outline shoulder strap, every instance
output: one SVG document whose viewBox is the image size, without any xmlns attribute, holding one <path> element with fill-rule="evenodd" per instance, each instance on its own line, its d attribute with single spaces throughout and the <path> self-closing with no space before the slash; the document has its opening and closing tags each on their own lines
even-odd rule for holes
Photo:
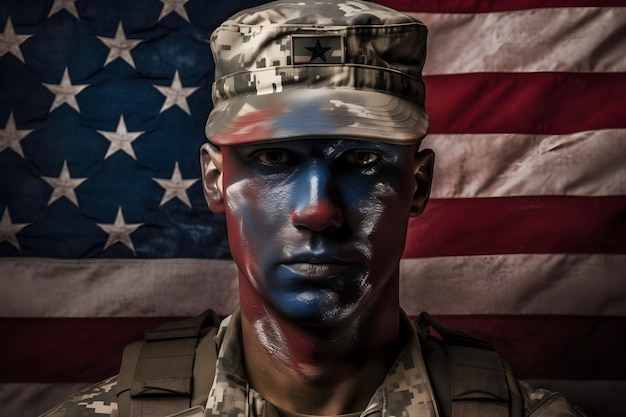
<svg viewBox="0 0 626 417">
<path fill-rule="evenodd" d="M 199 316 L 166 324 L 154 330 L 146 331 L 143 341 L 129 345 L 124 351 L 117 387 L 119 417 L 137 417 L 144 416 L 157 417 L 166 416 L 189 408 L 194 405 L 194 397 L 202 396 L 201 389 L 208 389 L 213 380 L 205 381 L 210 375 L 205 374 L 215 366 L 202 366 L 206 372 L 194 382 L 194 362 L 202 361 L 208 363 L 216 358 L 215 345 L 212 337 L 206 337 L 198 344 L 202 329 L 210 326 L 215 329 L 219 322 L 217 315 L 210 309 Z M 195 357 L 198 346 L 198 358 Z"/>
<path fill-rule="evenodd" d="M 485 341 L 475 338 L 462 330 L 444 326 L 427 313 L 422 313 L 418 318 L 416 324 L 419 333 L 428 346 L 425 358 L 428 370 L 443 417 L 523 417 L 523 403 L 517 383 L 509 367 L 496 352 L 492 345 Z M 437 341 L 430 333 L 432 328 L 443 338 L 443 343 Z"/>
</svg>

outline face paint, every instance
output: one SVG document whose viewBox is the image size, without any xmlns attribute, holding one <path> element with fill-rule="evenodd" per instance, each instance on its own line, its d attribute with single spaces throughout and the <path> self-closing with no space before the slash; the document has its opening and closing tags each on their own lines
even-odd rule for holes
<svg viewBox="0 0 626 417">
<path fill-rule="evenodd" d="M 327 326 L 357 318 L 385 303 L 393 303 L 390 287 L 397 288 L 398 264 L 403 251 L 407 224 L 415 185 L 413 170 L 413 147 L 354 140 L 326 139 L 302 139 L 277 142 L 223 147 L 224 167 L 224 185 L 229 242 L 233 256 L 241 272 L 241 284 L 248 286 L 251 294 L 258 301 L 242 302 L 244 314 L 255 306 L 258 316 L 268 309 L 289 321 L 304 326 Z"/>
</svg>

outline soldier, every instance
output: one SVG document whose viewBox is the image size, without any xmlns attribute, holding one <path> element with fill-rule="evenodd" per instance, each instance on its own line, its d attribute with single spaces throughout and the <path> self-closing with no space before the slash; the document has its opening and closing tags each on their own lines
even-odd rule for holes
<svg viewBox="0 0 626 417">
<path fill-rule="evenodd" d="M 195 357 L 178 368 L 173 357 L 186 356 L 170 344 L 161 363 L 148 354 L 133 357 L 131 370 L 79 393 L 44 416 L 131 415 L 117 399 L 131 397 L 132 415 L 247 416 L 484 416 L 583 416 L 559 394 L 537 389 L 517 380 L 489 347 L 463 333 L 441 327 L 426 315 L 417 329 L 399 306 L 399 264 L 403 251 L 408 219 L 423 212 L 429 198 L 434 159 L 433 151 L 419 148 L 428 128 L 421 71 L 425 61 L 427 28 L 414 18 L 376 4 L 353 0 L 296 1 L 282 0 L 238 13 L 214 31 L 211 41 L 216 67 L 213 91 L 214 106 L 205 128 L 209 141 L 201 150 L 204 194 L 211 210 L 226 216 L 231 252 L 239 270 L 240 308 L 220 323 L 216 336 L 203 336 L 196 349 L 196 335 L 192 334 L 191 351 L 210 345 L 218 359 L 195 360 L 192 382 L 179 383 Z M 184 392 L 184 401 L 173 407 L 165 392 Z M 438 342 L 424 332 L 430 326 L 436 326 L 446 343 Z M 144 351 L 157 351 L 151 339 L 141 346 Z M 180 337 L 163 337 L 167 345 Z"/>
</svg>

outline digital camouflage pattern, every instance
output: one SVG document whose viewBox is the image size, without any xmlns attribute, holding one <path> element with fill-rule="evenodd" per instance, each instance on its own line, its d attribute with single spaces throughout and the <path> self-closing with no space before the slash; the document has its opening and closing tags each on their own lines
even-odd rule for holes
<svg viewBox="0 0 626 417">
<path fill-rule="evenodd" d="M 105 416 L 118 417 L 118 413 L 116 391 L 117 375 L 92 386 L 87 387 L 69 397 L 65 402 L 43 414 L 42 417 L 60 417 L 65 416 L 80 417 Z"/>
<path fill-rule="evenodd" d="M 217 341 L 220 346 L 214 384 L 209 395 L 205 417 L 281 417 L 277 409 L 267 402 L 257 393 L 249 388 L 243 366 L 240 335 L 240 320 L 238 311 L 222 325 L 216 337 Z M 422 358 L 420 345 L 416 333 L 400 354 L 385 380 L 372 397 L 362 416 L 381 416 L 384 406 L 389 416 L 417 416 L 436 417 L 433 393 L 426 372 L 426 368 Z M 403 410 L 415 410 L 411 413 L 407 413 Z"/>
<path fill-rule="evenodd" d="M 427 32 L 426 26 L 415 18 L 374 3 L 355 1 L 307 1 L 282 0 L 242 11 L 225 22 L 212 33 L 211 44 L 216 68 L 213 89 L 214 108 L 209 117 L 206 128 L 207 137 L 217 145 L 236 144 L 308 136 L 346 136 L 402 144 L 418 142 L 425 135 L 428 127 L 428 118 L 424 105 L 425 95 L 421 72 L 425 61 Z"/>
<path fill-rule="evenodd" d="M 266 401 L 255 391 L 248 387 L 246 376 L 243 367 L 240 333 L 240 318 L 237 312 L 223 320 L 215 339 L 219 351 L 214 382 L 209 394 L 205 414 L 198 407 L 176 416 L 201 417 L 282 417 L 274 406 Z M 361 417 L 438 417 L 431 384 L 425 369 L 420 343 L 417 335 L 413 333 L 408 343 L 399 355 L 383 383 L 372 397 L 366 410 L 361 413 Z M 117 377 L 113 377 L 72 395 L 66 402 L 42 415 L 42 417 L 100 417 L 105 416 L 118 417 L 116 390 Z M 584 414 L 569 404 L 561 394 L 542 389 L 536 389 L 520 380 L 520 388 L 525 404 L 525 417 L 584 417 Z"/>
</svg>

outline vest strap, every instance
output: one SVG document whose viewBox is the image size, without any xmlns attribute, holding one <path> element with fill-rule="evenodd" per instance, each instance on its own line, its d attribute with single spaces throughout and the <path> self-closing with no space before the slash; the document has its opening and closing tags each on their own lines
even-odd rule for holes
<svg viewBox="0 0 626 417">
<path fill-rule="evenodd" d="M 147 331 L 144 336 L 144 341 L 131 345 L 125 349 L 122 370 L 118 382 L 118 399 L 122 408 L 122 403 L 129 405 L 130 417 L 148 416 L 155 417 L 166 416 L 190 408 L 194 391 L 193 382 L 193 372 L 197 346 L 202 329 L 210 326 L 215 327 L 220 323 L 217 316 L 211 309 L 198 316 L 166 324 L 156 329 Z"/>
<path fill-rule="evenodd" d="M 443 340 L 443 346 L 447 355 L 447 366 L 443 366 L 444 361 L 438 359 L 436 363 L 427 363 L 432 378 L 440 378 L 446 382 L 445 388 L 437 389 L 439 404 L 452 404 L 443 409 L 444 417 L 502 417 L 519 416 L 521 407 L 519 400 L 515 396 L 519 391 L 515 380 L 508 375 L 510 371 L 508 366 L 499 356 L 492 345 L 486 341 L 474 337 L 460 329 L 444 326 L 427 313 L 423 312 L 417 319 L 416 324 L 420 332 L 432 341 L 431 329 L 435 330 Z M 510 386 L 511 381 L 515 386 Z M 449 399 L 443 396 L 449 395 Z"/>
</svg>

